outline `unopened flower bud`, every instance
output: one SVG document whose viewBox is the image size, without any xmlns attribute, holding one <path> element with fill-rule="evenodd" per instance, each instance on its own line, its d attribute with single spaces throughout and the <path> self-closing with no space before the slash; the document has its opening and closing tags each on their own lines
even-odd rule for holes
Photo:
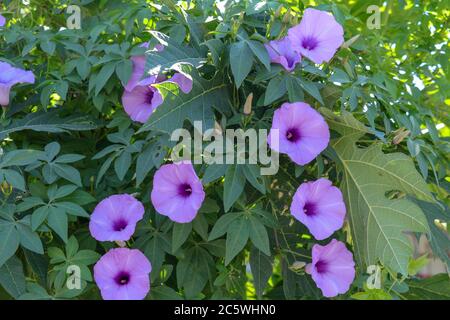
<svg viewBox="0 0 450 320">
<path fill-rule="evenodd" d="M 290 267 L 291 270 L 295 272 L 297 272 L 301 270 L 305 267 L 306 263 L 302 261 L 295 261 Z"/>
<path fill-rule="evenodd" d="M 246 115 L 250 115 L 252 113 L 252 109 L 253 93 L 250 93 L 246 100 L 245 104 L 244 105 L 243 113 Z"/>
</svg>

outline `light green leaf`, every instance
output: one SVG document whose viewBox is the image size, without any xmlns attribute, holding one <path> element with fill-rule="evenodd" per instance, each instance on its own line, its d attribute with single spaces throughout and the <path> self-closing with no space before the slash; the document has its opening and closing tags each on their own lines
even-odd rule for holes
<svg viewBox="0 0 450 320">
<path fill-rule="evenodd" d="M 358 140 L 365 132 L 364 127 L 350 114 L 345 112 L 341 118 L 322 110 L 327 115 L 327 119 L 331 129 L 343 135 L 330 143 L 334 151 L 333 156 L 337 162 L 339 170 L 342 174 L 341 189 L 345 197 L 355 248 L 355 253 L 358 263 L 363 267 L 380 262 L 392 270 L 407 275 L 408 260 L 412 257 L 412 246 L 404 231 L 429 232 L 428 224 L 423 213 L 417 205 L 407 199 L 388 199 L 385 194 L 393 190 L 398 190 L 430 201 L 434 201 L 425 182 L 415 168 L 412 159 L 401 153 L 384 154 L 381 149 L 381 145 L 376 143 L 366 148 L 360 148 L 355 145 Z"/>
</svg>

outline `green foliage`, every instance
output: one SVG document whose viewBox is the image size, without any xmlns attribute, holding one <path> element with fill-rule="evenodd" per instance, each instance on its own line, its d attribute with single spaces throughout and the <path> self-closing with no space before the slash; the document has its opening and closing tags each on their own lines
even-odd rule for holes
<svg viewBox="0 0 450 320">
<path fill-rule="evenodd" d="M 140 249 L 152 263 L 150 299 L 322 299 L 322 294 L 303 267 L 311 261 L 311 248 L 316 242 L 306 228 L 291 216 L 289 206 L 300 183 L 326 177 L 342 191 L 346 202 L 348 223 L 332 237 L 347 243 L 355 256 L 357 276 L 349 291 L 338 299 L 450 299 L 447 274 L 419 280 L 420 269 L 427 263 L 428 256 L 417 257 L 409 238 L 425 233 L 435 256 L 449 266 L 449 116 L 449 13 L 444 1 L 430 1 L 416 5 L 414 1 L 371 1 L 382 9 L 380 30 L 367 28 L 367 1 L 225 1 L 220 4 L 207 0 L 181 1 L 180 6 L 169 0 L 156 2 L 144 0 L 77 1 L 82 13 L 81 30 L 61 29 L 69 15 L 65 12 L 71 0 L 33 0 L 26 7 L 21 0 L 5 0 L 0 3 L 0 12 L 9 21 L 0 31 L 0 59 L 34 72 L 37 82 L 14 86 L 0 121 L 0 285 L 7 296 L 17 299 L 100 299 L 91 270 L 99 257 L 118 244 L 96 242 L 89 233 L 89 217 L 98 202 L 113 194 L 129 193 L 143 202 L 146 212 L 131 240 L 119 245 Z M 306 166 L 298 166 L 281 154 L 278 174 L 261 177 L 261 164 L 225 164 L 195 165 L 207 196 L 196 218 L 189 224 L 177 224 L 156 212 L 150 201 L 154 172 L 167 161 L 176 143 L 169 136 L 178 127 L 194 132 L 194 121 L 200 121 L 204 129 L 269 129 L 274 111 L 284 102 L 304 101 L 321 112 L 330 127 L 332 139 L 327 150 Z M 280 65 L 271 63 L 264 43 L 285 36 L 288 29 L 299 22 L 305 8 L 313 6 L 331 12 L 344 29 L 345 42 L 330 62 L 319 66 L 304 57 L 293 72 L 286 72 Z M 132 70 L 131 56 L 146 55 L 146 75 L 181 73 L 193 81 L 192 91 L 185 93 L 172 81 L 154 85 L 165 99 L 144 125 L 130 120 L 123 107 L 121 97 Z M 74 264 L 81 269 L 81 289 L 67 289 L 68 268 Z M 381 287 L 373 290 L 366 285 L 368 265 L 380 267 Z M 152 50 L 158 43 L 165 46 L 163 51 Z M 251 106 L 251 112 L 244 113 L 243 106 Z M 149 41 L 149 50 L 140 45 Z"/>
</svg>

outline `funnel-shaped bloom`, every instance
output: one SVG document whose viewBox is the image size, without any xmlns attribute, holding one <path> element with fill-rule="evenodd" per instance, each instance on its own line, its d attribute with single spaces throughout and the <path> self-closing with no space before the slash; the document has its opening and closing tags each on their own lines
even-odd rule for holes
<svg viewBox="0 0 450 320">
<path fill-rule="evenodd" d="M 344 243 L 333 239 L 330 243 L 324 246 L 316 244 L 313 246 L 312 253 L 312 263 L 306 266 L 306 272 L 311 275 L 315 283 L 321 290 L 325 297 L 333 297 L 348 291 L 355 277 L 355 265 L 352 254 L 346 247 Z"/>
<path fill-rule="evenodd" d="M 272 124 L 271 130 L 268 137 L 268 143 L 272 149 L 278 152 L 287 154 L 294 162 L 300 165 L 304 165 L 310 162 L 322 152 L 327 147 L 330 138 L 330 134 L 328 126 L 323 117 L 315 110 L 306 103 L 302 102 L 284 103 L 280 108 L 275 111 Z M 278 140 L 274 130 L 278 130 Z"/>
<path fill-rule="evenodd" d="M 153 189 L 151 193 L 151 201 L 157 212 L 168 217 L 173 221 L 180 223 L 187 223 L 192 221 L 195 217 L 203 202 L 205 197 L 205 193 L 201 182 L 196 174 L 192 164 L 188 161 L 184 161 L 176 163 L 163 165 L 155 172 L 153 183 Z"/>
<path fill-rule="evenodd" d="M 0 27 L 3 27 L 6 23 L 6 19 L 0 14 Z"/>
<path fill-rule="evenodd" d="M 268 52 L 271 62 L 281 64 L 285 70 L 290 71 L 294 70 L 297 63 L 301 62 L 301 55 L 293 49 L 290 37 L 285 37 L 279 40 L 275 40 L 265 44 L 266 49 Z"/>
<path fill-rule="evenodd" d="M 145 209 L 141 202 L 136 199 L 132 196 L 127 194 L 120 194 L 118 195 L 113 195 L 101 201 L 95 208 L 90 221 L 89 228 L 92 236 L 99 241 L 128 241 L 135 232 L 136 225 L 143 217 Z"/>
<path fill-rule="evenodd" d="M 9 105 L 9 101 L 10 91 L 12 87 L 16 84 L 21 83 L 29 83 L 33 84 L 35 82 L 35 78 L 34 74 L 30 71 L 26 71 L 22 69 L 16 68 L 5 62 L 0 62 L 0 105 L 5 106 Z"/>
<path fill-rule="evenodd" d="M 142 252 L 136 249 L 121 248 L 117 248 L 109 251 L 103 256 L 99 260 L 94 267 L 94 279 L 101 292 L 103 300 L 140 300 L 144 299 L 150 290 L 150 282 L 149 275 L 152 269 L 151 264 Z"/>
<path fill-rule="evenodd" d="M 330 61 L 338 49 L 344 42 L 343 32 L 343 28 L 335 19 L 332 15 L 324 11 L 309 8 L 305 10 L 302 21 L 297 25 L 288 30 L 288 36 L 294 49 L 302 55 L 308 58 L 318 64 Z"/>
<path fill-rule="evenodd" d="M 322 178 L 312 182 L 308 182 L 301 184 L 294 195 L 290 210 L 293 216 L 307 227 L 313 236 L 318 240 L 322 240 L 327 238 L 332 235 L 335 231 L 340 229 L 343 225 L 346 212 L 346 208 L 341 191 L 336 187 L 332 186 L 332 183 L 328 179 Z"/>
</svg>

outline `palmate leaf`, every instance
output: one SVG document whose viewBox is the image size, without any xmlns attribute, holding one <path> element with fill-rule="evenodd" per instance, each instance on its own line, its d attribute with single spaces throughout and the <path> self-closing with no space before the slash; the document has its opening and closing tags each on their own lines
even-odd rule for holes
<svg viewBox="0 0 450 320">
<path fill-rule="evenodd" d="M 332 151 L 330 152 L 335 159 L 342 177 L 341 189 L 345 198 L 355 248 L 355 252 L 358 263 L 363 267 L 380 262 L 392 270 L 407 275 L 407 267 L 409 259 L 412 255 L 412 245 L 404 234 L 404 231 L 429 232 L 429 226 L 423 213 L 417 205 L 407 199 L 388 199 L 385 193 L 395 190 L 434 202 L 425 182 L 415 168 L 412 159 L 401 153 L 386 154 L 382 152 L 381 145 L 376 143 L 366 148 L 356 147 L 356 141 L 369 131 L 348 112 L 339 117 L 324 108 L 321 112 L 325 114 L 331 129 L 339 133 L 341 137 L 334 139 L 331 143 Z"/>
<path fill-rule="evenodd" d="M 218 76 L 213 79 L 209 80 L 202 78 L 195 69 L 191 69 L 190 73 L 193 81 L 193 88 L 188 94 L 184 94 L 175 83 L 167 82 L 155 85 L 161 93 L 164 98 L 164 102 L 158 107 L 145 124 L 141 128 L 139 132 L 151 130 L 158 130 L 170 133 L 175 129 L 182 128 L 184 120 L 189 120 L 192 124 L 196 121 L 201 121 L 203 126 L 203 130 L 214 128 L 214 109 L 226 114 L 229 113 L 231 104 L 228 91 L 228 86 L 222 76 Z"/>
<path fill-rule="evenodd" d="M 202 57 L 198 51 L 191 47 L 181 45 L 171 39 L 165 34 L 155 31 L 149 31 L 158 41 L 158 42 L 164 46 L 164 51 L 159 51 L 151 50 L 146 52 L 146 63 L 145 70 L 148 75 L 156 75 L 164 71 L 173 70 L 181 71 L 181 65 L 190 65 L 196 68 L 202 65 L 206 62 L 206 58 Z"/>
<path fill-rule="evenodd" d="M 57 110 L 52 111 L 31 113 L 22 119 L 13 122 L 6 127 L 0 127 L 0 140 L 5 138 L 8 134 L 19 131 L 26 130 L 30 130 L 55 133 L 71 131 L 77 131 L 92 130 L 97 128 L 97 124 L 90 118 L 84 115 L 73 115 L 63 118 L 59 116 L 60 112 Z"/>
</svg>

